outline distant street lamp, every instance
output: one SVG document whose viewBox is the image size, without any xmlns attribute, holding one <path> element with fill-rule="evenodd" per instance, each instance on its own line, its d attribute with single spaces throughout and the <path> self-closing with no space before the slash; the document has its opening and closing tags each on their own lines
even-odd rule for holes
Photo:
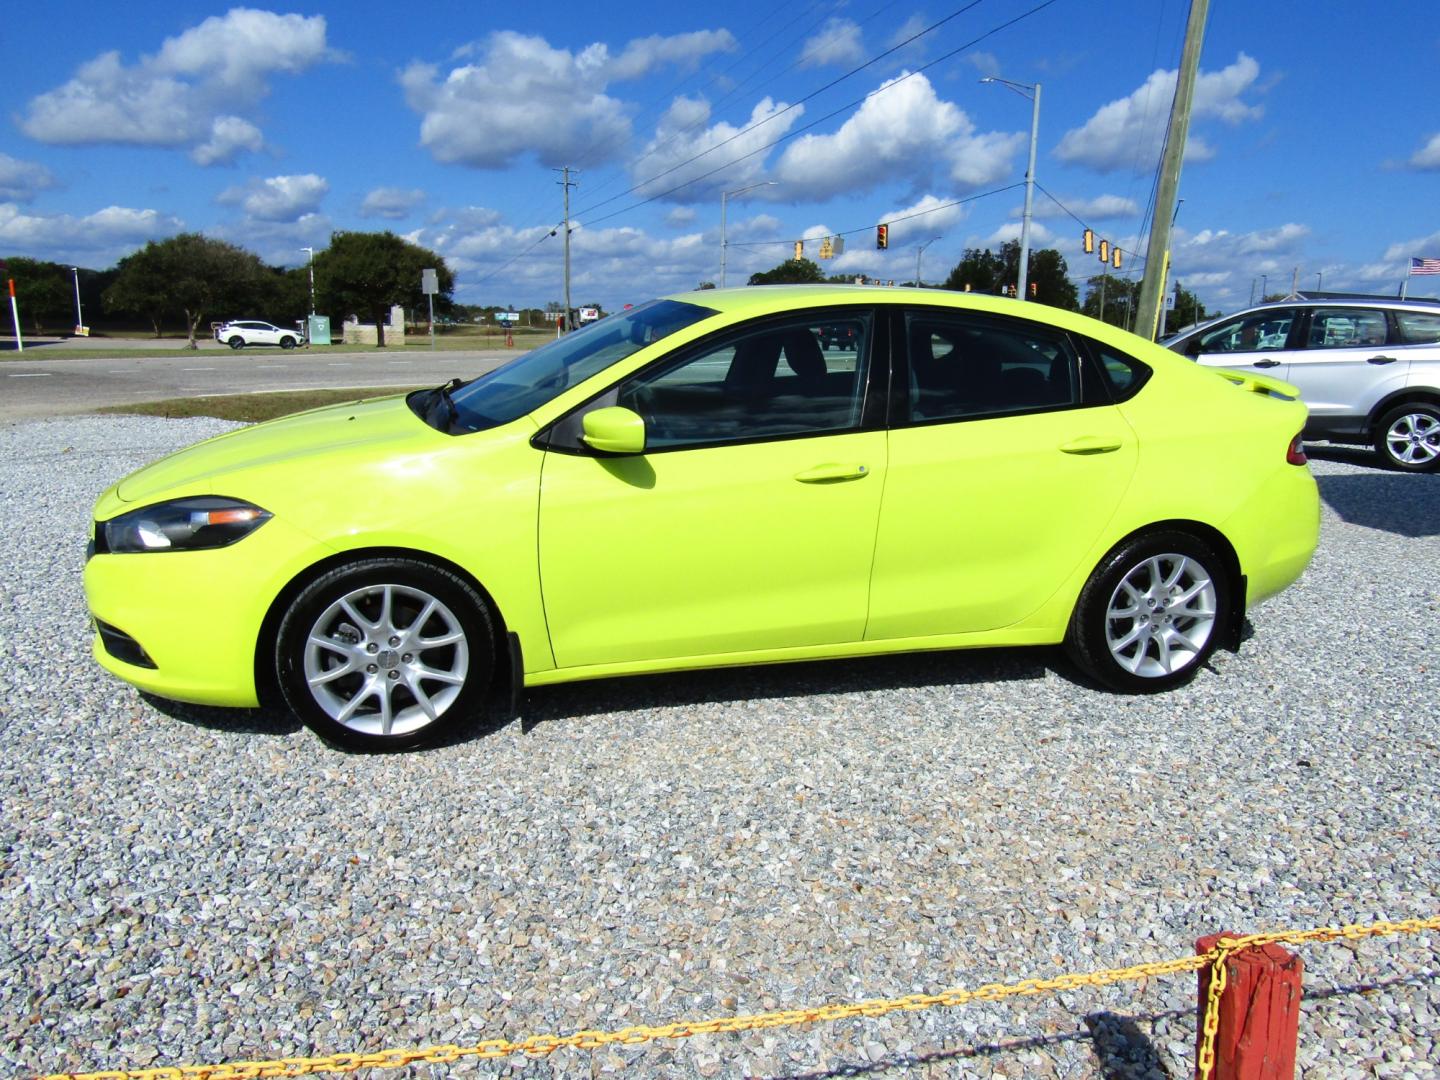
<svg viewBox="0 0 1440 1080">
<path fill-rule="evenodd" d="M 1037 142 L 1038 138 L 1038 124 L 1041 96 L 1041 84 L 1024 84 L 996 77 L 986 77 L 979 81 L 983 83 L 996 83 L 1009 87 L 1015 92 L 1032 101 L 1032 123 L 1029 148 L 1029 162 L 1026 175 L 1026 189 L 1023 215 L 1017 289 L 1017 296 L 1021 299 L 1027 299 L 1028 264 Z"/>
<path fill-rule="evenodd" d="M 921 257 L 926 247 L 941 239 L 941 236 L 936 236 L 920 245 L 917 250 L 917 262 L 915 280 L 916 288 L 921 287 L 922 283 L 921 274 Z"/>
<path fill-rule="evenodd" d="M 308 257 L 310 295 L 310 314 L 315 315 L 315 289 L 313 263 L 313 247 L 303 247 L 299 250 L 305 251 Z"/>
<path fill-rule="evenodd" d="M 721 207 L 721 229 L 722 235 L 721 252 L 720 285 L 723 289 L 726 284 L 727 238 L 726 229 L 726 203 L 729 196 L 736 195 L 764 186 L 775 186 L 777 181 L 766 181 L 735 190 L 722 192 Z"/>
<path fill-rule="evenodd" d="M 77 312 L 76 327 L 76 335 L 81 334 L 84 326 L 83 314 L 81 305 L 80 290 L 78 279 L 78 267 L 72 267 L 72 273 L 74 280 L 75 295 Z"/>
</svg>

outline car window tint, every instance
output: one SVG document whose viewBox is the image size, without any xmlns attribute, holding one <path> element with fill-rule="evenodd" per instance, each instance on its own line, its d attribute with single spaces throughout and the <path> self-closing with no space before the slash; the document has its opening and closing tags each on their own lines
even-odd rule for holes
<svg viewBox="0 0 1440 1080">
<path fill-rule="evenodd" d="M 1079 402 L 1076 356 L 1064 337 L 1020 326 L 1012 327 L 952 317 L 911 314 L 907 318 L 910 381 L 910 418 L 916 420 L 956 419 L 1073 406 Z"/>
<path fill-rule="evenodd" d="M 1203 353 L 1250 352 L 1285 348 L 1295 314 L 1293 308 L 1273 311 L 1256 312 L 1227 322 L 1199 336 L 1197 352 Z"/>
<path fill-rule="evenodd" d="M 1423 344 L 1440 343 L 1440 314 L 1403 311 L 1396 311 L 1402 341 L 1407 344 Z"/>
<path fill-rule="evenodd" d="M 1134 394 L 1149 376 L 1151 369 L 1140 361 L 1096 341 L 1093 346 L 1102 371 L 1115 401 L 1124 401 Z"/>
<path fill-rule="evenodd" d="M 860 316 L 838 319 L 827 316 L 825 323 L 809 320 L 767 326 L 712 345 L 629 379 L 619 387 L 616 403 L 640 414 L 646 422 L 646 450 L 727 443 L 803 434 L 837 432 L 856 428 L 861 420 L 868 321 Z"/>
<path fill-rule="evenodd" d="M 1382 310 L 1349 308 L 1317 308 L 1312 313 L 1306 347 L 1310 349 L 1345 348 L 1384 344 L 1388 333 L 1385 315 Z"/>
</svg>

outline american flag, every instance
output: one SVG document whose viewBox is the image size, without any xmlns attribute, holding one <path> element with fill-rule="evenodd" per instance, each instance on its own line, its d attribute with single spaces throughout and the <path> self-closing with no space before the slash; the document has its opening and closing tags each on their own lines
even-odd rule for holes
<svg viewBox="0 0 1440 1080">
<path fill-rule="evenodd" d="M 1432 258 L 1412 258 L 1410 262 L 1409 275 L 1429 275 L 1440 274 L 1440 259 Z"/>
</svg>

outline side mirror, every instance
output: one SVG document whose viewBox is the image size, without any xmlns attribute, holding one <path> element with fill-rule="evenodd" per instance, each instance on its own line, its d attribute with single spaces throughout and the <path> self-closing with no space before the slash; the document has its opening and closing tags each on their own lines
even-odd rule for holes
<svg viewBox="0 0 1440 1080">
<path fill-rule="evenodd" d="M 582 441 L 593 449 L 607 453 L 622 454 L 642 454 L 645 448 L 645 425 L 642 417 L 631 410 L 616 405 L 594 410 L 585 414 L 582 420 Z"/>
<path fill-rule="evenodd" d="M 1185 355 L 1192 357 L 1200 356 L 1201 350 L 1201 342 L 1200 335 L 1196 334 L 1186 342 L 1183 350 Z"/>
</svg>

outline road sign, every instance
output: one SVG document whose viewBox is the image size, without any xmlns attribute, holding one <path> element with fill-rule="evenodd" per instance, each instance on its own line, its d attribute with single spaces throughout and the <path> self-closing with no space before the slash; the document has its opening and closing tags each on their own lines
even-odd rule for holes
<svg viewBox="0 0 1440 1080">
<path fill-rule="evenodd" d="M 439 292 L 438 283 L 438 275 L 436 269 L 422 269 L 422 293 L 426 295 L 434 295 Z"/>
</svg>

